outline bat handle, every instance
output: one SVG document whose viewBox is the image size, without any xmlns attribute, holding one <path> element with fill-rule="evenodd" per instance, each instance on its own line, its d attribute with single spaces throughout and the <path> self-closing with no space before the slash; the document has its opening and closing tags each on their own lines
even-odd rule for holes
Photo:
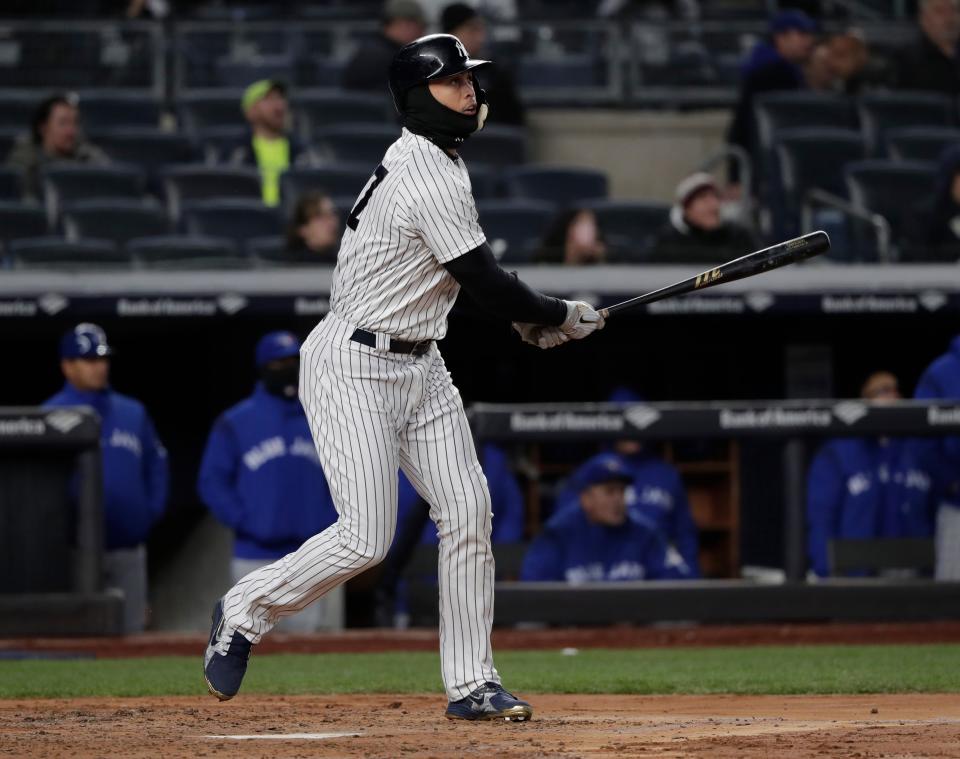
<svg viewBox="0 0 960 759">
<path fill-rule="evenodd" d="M 598 312 L 601 317 L 605 320 L 609 318 L 610 312 L 609 314 L 609 309 L 605 308 L 598 310 Z"/>
</svg>

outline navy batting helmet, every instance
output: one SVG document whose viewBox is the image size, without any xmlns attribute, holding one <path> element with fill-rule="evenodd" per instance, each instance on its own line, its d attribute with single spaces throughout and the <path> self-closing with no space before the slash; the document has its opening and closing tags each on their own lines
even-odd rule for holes
<svg viewBox="0 0 960 759">
<path fill-rule="evenodd" d="M 60 345 L 60 357 L 64 359 L 84 358 L 88 359 L 103 358 L 110 356 L 113 352 L 107 341 L 106 334 L 100 326 L 93 323 L 80 323 L 63 335 Z"/>
<path fill-rule="evenodd" d="M 389 85 L 397 111 L 402 114 L 404 110 L 404 102 L 407 91 L 419 84 L 447 77 L 490 64 L 490 61 L 470 58 L 463 44 L 457 37 L 447 34 L 433 34 L 418 39 L 403 47 L 395 56 L 389 69 Z"/>
</svg>

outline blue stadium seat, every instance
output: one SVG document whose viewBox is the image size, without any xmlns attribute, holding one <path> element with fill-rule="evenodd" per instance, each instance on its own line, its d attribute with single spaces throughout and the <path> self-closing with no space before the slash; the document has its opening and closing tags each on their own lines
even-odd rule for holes
<svg viewBox="0 0 960 759">
<path fill-rule="evenodd" d="M 894 160 L 937 162 L 946 148 L 960 144 L 960 129 L 945 127 L 906 127 L 908 128 L 892 129 L 886 132 L 887 153 Z"/>
<path fill-rule="evenodd" d="M 258 201 L 242 199 L 222 199 L 218 200 L 197 201 L 185 209 L 186 229 L 189 234 L 194 235 L 232 239 L 239 245 L 252 238 L 279 235 L 282 231 L 282 223 L 280 215 L 275 209 L 268 208 Z"/>
<path fill-rule="evenodd" d="M 604 85 L 604 78 L 593 55 L 587 54 L 573 54 L 558 58 L 543 58 L 528 56 L 523 56 L 519 62 L 517 79 L 520 89 L 592 88 Z"/>
<path fill-rule="evenodd" d="M 136 165 L 142 168 L 147 176 L 148 189 L 155 194 L 160 194 L 160 172 L 163 167 L 176 164 L 188 164 L 200 158 L 196 144 L 188 136 L 147 128 L 125 128 L 99 133 L 94 141 L 113 161 Z"/>
<path fill-rule="evenodd" d="M 476 162 L 492 166 L 503 167 L 519 166 L 527 162 L 526 130 L 520 127 L 490 125 L 469 138 L 458 151 L 464 158 L 470 169 Z"/>
<path fill-rule="evenodd" d="M 170 269 L 220 269 L 249 268 L 252 264 L 250 257 L 242 252 L 233 240 L 198 236 L 156 236 L 133 239 L 127 243 L 126 249 L 135 261 L 145 268 Z"/>
<path fill-rule="evenodd" d="M 380 163 L 388 147 L 400 137 L 400 126 L 360 124 L 342 125 L 321 130 L 316 133 L 316 138 L 332 155 L 338 161 L 356 162 L 368 165 L 371 170 Z"/>
<path fill-rule="evenodd" d="M 864 134 L 872 154 L 879 154 L 884 146 L 887 132 L 905 127 L 928 126 L 946 127 L 954 124 L 953 111 L 953 102 L 948 96 L 930 92 L 900 92 L 869 93 L 862 96 L 859 102 L 859 109 Z"/>
<path fill-rule="evenodd" d="M 924 162 L 869 160 L 846 164 L 845 171 L 851 202 L 862 209 L 877 213 L 884 217 L 889 223 L 894 244 L 902 251 L 906 243 L 904 237 L 906 221 L 918 202 L 933 195 L 936 181 L 936 165 Z M 857 243 L 862 258 L 870 260 L 877 251 L 870 249 L 863 237 L 863 230 L 858 230 Z"/>
<path fill-rule="evenodd" d="M 290 169 L 281 176 L 280 182 L 283 205 L 286 216 L 290 215 L 299 197 L 309 191 L 321 191 L 331 196 L 350 197 L 357 197 L 371 176 L 371 166 L 364 164 L 343 163 L 323 167 L 299 168 Z"/>
<path fill-rule="evenodd" d="M 322 55 L 317 56 L 309 56 L 303 59 L 298 69 L 299 83 L 306 87 L 329 88 L 338 88 L 342 86 L 343 77 L 347 62 L 343 60 L 338 60 Z"/>
<path fill-rule="evenodd" d="M 0 161 L 5 161 L 9 155 L 18 137 L 19 137 L 26 131 L 20 127 L 0 127 Z M 0 111 L 2 111 L 2 106 L 0 106 Z"/>
<path fill-rule="evenodd" d="M 45 203 L 50 221 L 54 221 L 65 207 L 75 202 L 97 199 L 115 199 L 126 200 L 143 198 L 145 189 L 145 174 L 139 167 L 122 165 L 92 166 L 83 164 L 57 163 L 49 166 L 42 171 Z"/>
<path fill-rule="evenodd" d="M 43 92 L 30 90 L 26 91 L 5 90 L 0 93 L 0 129 L 8 129 L 17 132 L 26 132 L 29 128 L 34 113 L 38 105 L 45 95 Z"/>
<path fill-rule="evenodd" d="M 550 203 L 532 200 L 516 200 L 486 201 L 478 202 L 479 222 L 495 255 L 501 261 L 507 263 L 521 263 L 530 261 L 534 252 L 556 211 L 556 207 Z"/>
<path fill-rule="evenodd" d="M 167 207 L 171 218 L 175 220 L 180 218 L 185 207 L 192 202 L 216 198 L 242 198 L 258 200 L 262 197 L 262 187 L 260 173 L 253 167 L 232 167 L 197 165 L 186 165 L 167 168 L 162 173 Z"/>
<path fill-rule="evenodd" d="M 779 131 L 785 129 L 814 128 L 858 129 L 857 112 L 851 99 L 842 95 L 798 91 L 765 93 L 755 97 L 754 112 L 759 147 L 765 150 L 773 150 Z"/>
<path fill-rule="evenodd" d="M 80 98 L 80 113 L 84 129 L 88 133 L 95 133 L 100 131 L 125 127 L 158 128 L 160 122 L 161 110 L 159 102 L 153 96 L 119 90 L 105 90 L 98 92 L 85 92 Z"/>
<path fill-rule="evenodd" d="M 359 123 L 380 125 L 396 123 L 396 116 L 392 104 L 386 95 L 339 91 L 333 92 L 299 94 L 293 102 L 292 108 L 301 138 L 308 142 L 314 141 L 316 135 L 326 129 L 341 124 L 355 124 Z"/>
<path fill-rule="evenodd" d="M 236 124 L 229 126 L 206 127 L 200 130 L 197 136 L 198 141 L 201 146 L 205 163 L 232 163 L 232 153 L 250 137 L 249 127 L 245 124 Z"/>
<path fill-rule="evenodd" d="M 475 162 L 471 162 L 467 165 L 471 182 L 472 193 L 476 201 L 494 199 L 503 195 L 502 188 L 502 172 L 499 166 Z"/>
<path fill-rule="evenodd" d="M 0 241 L 6 242 L 15 239 L 46 236 L 49 232 L 49 227 L 46 213 L 43 209 L 35 205 L 26 203 L 5 201 L 0 203 Z"/>
<path fill-rule="evenodd" d="M 120 244 L 139 237 L 162 235 L 170 233 L 170 220 L 162 209 L 155 207 L 146 207 L 134 201 L 88 201 L 75 203 L 64 213 L 63 220 L 65 233 L 68 240 L 90 239 L 111 240 Z"/>
<path fill-rule="evenodd" d="M 258 56 L 244 59 L 222 58 L 215 63 L 215 73 L 218 86 L 227 87 L 244 87 L 260 79 L 269 79 L 277 81 L 289 82 L 293 80 L 294 64 L 294 57 L 290 54 Z"/>
<path fill-rule="evenodd" d="M 8 245 L 9 258 L 14 269 L 57 269 L 74 270 L 131 268 L 130 257 L 111 241 L 105 240 L 87 240 L 72 242 L 56 237 L 45 237 L 41 238 L 17 240 Z"/>
<path fill-rule="evenodd" d="M 0 200 L 18 200 L 22 198 L 23 192 L 21 175 L 17 170 L 4 166 L 0 166 Z"/>
<path fill-rule="evenodd" d="M 596 217 L 598 226 L 603 235 L 608 246 L 607 259 L 612 262 L 636 262 L 644 260 L 656 234 L 668 221 L 671 205 L 664 203 L 641 201 L 592 200 L 582 204 L 584 208 L 592 210 Z"/>
<path fill-rule="evenodd" d="M 606 198 L 608 194 L 608 180 L 604 173 L 596 170 L 568 167 L 529 166 L 512 169 L 505 173 L 508 194 L 514 197 L 545 201 L 562 206 L 569 206 L 585 200 Z"/>
<path fill-rule="evenodd" d="M 221 90 L 181 94 L 177 100 L 177 116 L 181 131 L 198 136 L 202 130 L 214 127 L 226 127 L 247 126 L 241 107 L 242 89 Z"/>
<path fill-rule="evenodd" d="M 258 260 L 272 264 L 290 264 L 286 257 L 286 249 L 287 245 L 285 237 L 273 235 L 272 236 L 256 238 L 247 242 L 246 247 L 250 254 Z"/>
</svg>

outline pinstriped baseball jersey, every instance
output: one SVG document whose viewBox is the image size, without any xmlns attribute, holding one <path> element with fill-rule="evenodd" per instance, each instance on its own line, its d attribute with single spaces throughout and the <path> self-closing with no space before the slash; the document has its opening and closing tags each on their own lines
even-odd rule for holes
<svg viewBox="0 0 960 759">
<path fill-rule="evenodd" d="M 459 290 L 459 284 L 441 265 L 481 245 L 486 240 L 479 223 L 468 172 L 461 159 L 454 158 L 428 140 L 404 129 L 401 138 L 390 146 L 380 166 L 363 189 L 349 217 L 331 287 L 331 309 L 341 318 L 368 330 L 411 341 L 444 338 L 448 316 Z"/>
</svg>

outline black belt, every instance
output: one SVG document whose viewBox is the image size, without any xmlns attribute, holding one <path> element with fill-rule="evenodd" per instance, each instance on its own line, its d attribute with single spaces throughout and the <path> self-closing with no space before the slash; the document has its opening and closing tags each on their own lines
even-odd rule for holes
<svg viewBox="0 0 960 759">
<path fill-rule="evenodd" d="M 388 351 L 403 354 L 411 354 L 417 356 L 423 355 L 429 351 L 433 342 L 432 340 L 426 340 L 413 342 L 397 340 L 390 337 Z M 376 335 L 364 329 L 357 328 L 351 336 L 351 340 L 372 348 L 376 348 Z"/>
</svg>

